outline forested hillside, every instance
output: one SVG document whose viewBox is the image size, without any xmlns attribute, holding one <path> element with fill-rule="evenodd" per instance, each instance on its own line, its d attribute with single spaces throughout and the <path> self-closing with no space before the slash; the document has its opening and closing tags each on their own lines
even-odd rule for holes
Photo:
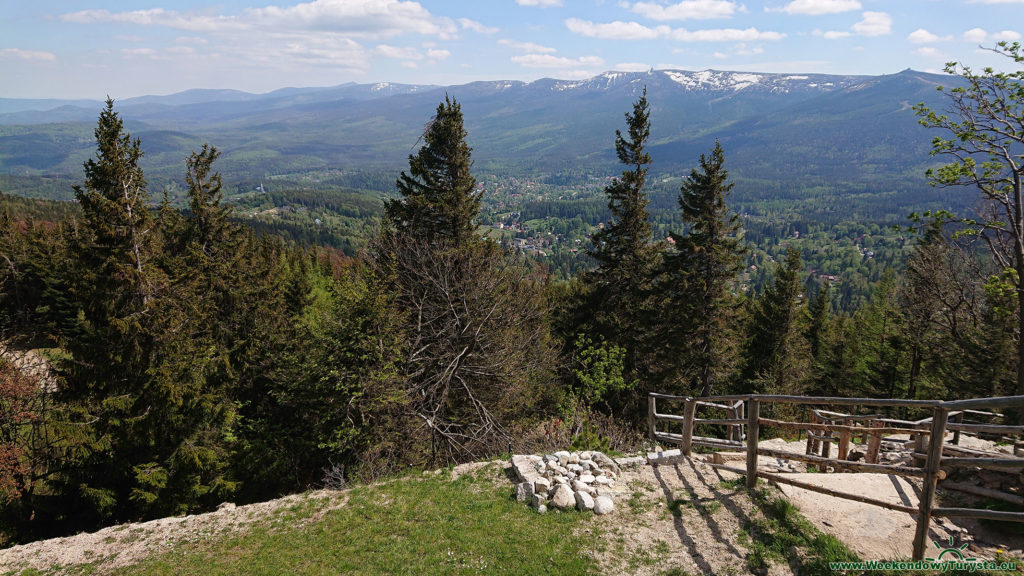
<svg viewBox="0 0 1024 576">
<path fill-rule="evenodd" d="M 671 153 L 689 168 L 668 174 L 653 171 L 668 148 L 656 142 L 657 95 L 641 88 L 603 130 L 607 144 L 590 152 L 610 177 L 583 176 L 594 190 L 570 190 L 553 175 L 543 185 L 558 193 L 542 198 L 524 180 L 474 165 L 474 124 L 461 100 L 442 95 L 421 134 L 403 134 L 413 151 L 387 197 L 374 196 L 374 172 L 323 170 L 297 193 L 278 192 L 304 177 L 226 180 L 219 174 L 220 149 L 197 140 L 179 161 L 176 195 L 152 192 L 143 160 L 149 133 L 134 139 L 112 99 L 101 110 L 70 204 L 0 196 L 0 544 L 211 508 L 224 501 L 251 502 L 344 478 L 369 480 L 401 469 L 480 459 L 556 435 L 577 447 L 613 449 L 643 426 L 648 391 L 682 394 L 770 393 L 929 398 L 1023 394 L 1024 219 L 1019 159 L 1024 150 L 1024 68 L 1009 76 L 950 66 L 961 88 L 940 92 L 946 116 L 924 103 L 913 110 L 942 165 L 927 176 L 947 193 L 920 207 L 873 176 L 889 161 L 874 147 L 850 151 L 855 138 L 839 138 L 815 194 L 796 198 L 814 218 L 766 199 L 741 210 L 736 199 L 763 166 L 726 134 Z M 859 215 L 862 204 L 830 192 L 858 168 L 917 213 L 898 231 Z M 1016 43 L 998 49 L 1022 68 L 1024 53 Z M 24 369 L 25 350 L 46 361 L 43 370 Z M 756 125 L 741 131 L 758 143 Z M 746 179 L 732 177 L 747 162 Z M 832 121 L 824 108 L 818 126 Z M 176 153 L 157 145 L 153 155 Z"/>
</svg>

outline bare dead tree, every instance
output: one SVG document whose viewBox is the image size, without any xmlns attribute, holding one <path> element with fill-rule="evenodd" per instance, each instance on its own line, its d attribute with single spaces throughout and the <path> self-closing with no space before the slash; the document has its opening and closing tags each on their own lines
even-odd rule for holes
<svg viewBox="0 0 1024 576">
<path fill-rule="evenodd" d="M 505 427 L 506 419 L 538 396 L 535 390 L 551 375 L 554 355 L 544 314 L 543 276 L 485 239 L 462 244 L 451 240 L 424 241 L 407 235 L 383 233 L 376 244 L 376 262 L 392 280 L 397 303 L 407 315 L 405 375 L 410 412 L 430 438 L 430 460 L 444 462 L 464 461 L 505 449 L 512 440 Z"/>
</svg>

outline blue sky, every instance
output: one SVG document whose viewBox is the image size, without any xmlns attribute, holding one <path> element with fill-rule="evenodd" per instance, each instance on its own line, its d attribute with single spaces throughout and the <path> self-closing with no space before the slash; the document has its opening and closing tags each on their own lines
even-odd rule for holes
<svg viewBox="0 0 1024 576">
<path fill-rule="evenodd" d="M 426 84 L 458 84 L 478 80 L 590 77 L 608 70 L 707 69 L 797 73 L 886 74 L 909 68 L 938 72 L 946 61 L 1007 68 L 1011 63 L 980 48 L 1002 40 L 1019 40 L 1024 34 L 1024 0 L 640 0 L 420 0 L 218 0 L 18 0 L 0 4 L 0 97 L 92 98 L 166 94 L 192 88 L 230 88 L 260 93 L 288 86 L 329 86 L 351 81 L 362 83 L 385 81 Z"/>
</svg>

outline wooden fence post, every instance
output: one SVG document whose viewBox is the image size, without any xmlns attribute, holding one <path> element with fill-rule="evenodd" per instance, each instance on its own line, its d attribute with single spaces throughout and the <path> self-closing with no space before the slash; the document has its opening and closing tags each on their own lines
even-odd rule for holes
<svg viewBox="0 0 1024 576">
<path fill-rule="evenodd" d="M 759 400 L 752 398 L 748 401 L 747 410 L 747 472 L 746 483 L 748 490 L 752 490 L 756 487 L 757 477 L 759 422 Z"/>
<path fill-rule="evenodd" d="M 652 442 L 656 442 L 656 422 L 655 418 L 656 410 L 656 397 L 649 395 L 648 400 L 648 413 L 649 435 Z"/>
<path fill-rule="evenodd" d="M 937 476 L 940 469 L 946 426 L 949 410 L 939 406 L 934 409 L 926 462 L 925 463 L 924 474 L 915 537 L 913 544 L 913 560 L 918 561 L 923 559 L 927 543 L 931 515 L 936 488 Z"/>
<path fill-rule="evenodd" d="M 684 418 L 681 445 L 681 452 L 687 456 L 691 455 L 692 440 L 694 424 L 696 404 L 696 400 L 692 398 L 687 398 L 684 407 Z"/>
<path fill-rule="evenodd" d="M 877 432 L 872 432 L 869 436 L 867 450 L 865 457 L 865 461 L 872 464 L 877 463 L 881 444 L 881 433 Z M 869 422 L 868 426 L 872 428 L 879 427 L 880 423 L 874 420 Z"/>
</svg>

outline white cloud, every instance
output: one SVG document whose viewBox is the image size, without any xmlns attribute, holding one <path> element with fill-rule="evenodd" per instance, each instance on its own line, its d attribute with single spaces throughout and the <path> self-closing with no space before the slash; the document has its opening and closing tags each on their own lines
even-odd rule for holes
<svg viewBox="0 0 1024 576">
<path fill-rule="evenodd" d="M 609 23 L 596 23 L 575 18 L 569 18 L 565 22 L 567 28 L 572 32 L 582 36 L 606 39 L 633 40 L 652 39 L 665 36 L 671 32 L 668 26 L 648 27 L 636 22 L 628 22 L 616 21 Z"/>
<path fill-rule="evenodd" d="M 967 31 L 963 33 L 963 39 L 967 41 L 972 42 L 980 43 L 986 41 L 987 33 L 984 29 L 976 27 Z"/>
<path fill-rule="evenodd" d="M 930 43 L 941 41 L 945 41 L 951 39 L 949 36 L 941 37 L 922 28 L 916 30 L 908 35 L 907 38 L 910 42 L 919 44 Z"/>
<path fill-rule="evenodd" d="M 669 20 L 729 18 L 741 8 L 734 2 L 726 0 L 685 0 L 680 2 L 666 6 L 651 2 L 638 2 L 632 6 L 632 11 L 650 19 L 662 21 Z"/>
<path fill-rule="evenodd" d="M 745 29 L 714 29 L 690 31 L 683 29 L 672 30 L 671 37 L 676 40 L 686 42 L 718 42 L 763 41 L 773 41 L 785 38 L 785 34 L 772 31 L 761 31 L 752 27 Z"/>
<path fill-rule="evenodd" d="M 765 40 L 771 41 L 783 39 L 786 34 L 772 31 L 760 31 L 753 27 L 745 29 L 709 29 L 692 31 L 682 28 L 673 29 L 663 25 L 654 27 L 645 26 L 636 22 L 627 22 L 617 21 L 609 23 L 595 23 L 574 18 L 566 19 L 566 26 L 570 31 L 583 36 L 605 39 L 630 40 L 642 40 L 666 37 L 680 42 L 739 42 Z"/>
<path fill-rule="evenodd" d="M 1024 0 L 970 0 L 973 2 L 971 3 L 992 4 L 1024 4 Z"/>
<path fill-rule="evenodd" d="M 501 45 L 525 52 L 532 53 L 552 53 L 557 52 L 555 48 L 550 47 L 530 42 L 522 42 L 506 39 L 501 39 L 497 41 Z"/>
<path fill-rule="evenodd" d="M 749 47 L 744 43 L 739 43 L 734 48 L 734 54 L 741 56 L 746 56 L 763 54 L 765 50 L 762 46 Z"/>
<path fill-rule="evenodd" d="M 12 59 L 38 61 L 56 61 L 56 55 L 52 53 L 41 51 L 25 50 L 14 48 L 7 48 L 5 49 L 0 49 L 0 59 Z"/>
<path fill-rule="evenodd" d="M 930 57 L 934 57 L 940 54 L 936 48 L 928 46 L 923 46 L 914 51 L 920 55 Z"/>
<path fill-rule="evenodd" d="M 286 59 L 282 63 L 281 55 L 282 53 L 294 60 L 317 66 L 329 66 L 333 70 L 342 70 L 354 73 L 362 73 L 369 69 L 369 55 L 361 45 L 351 39 L 300 36 L 286 40 L 282 51 L 277 43 L 269 43 L 259 46 L 246 46 L 244 57 L 252 57 L 271 66 L 291 65 Z"/>
<path fill-rule="evenodd" d="M 602 58 L 594 56 L 586 56 L 575 59 L 560 57 L 548 54 L 527 54 L 525 55 L 513 56 L 511 60 L 525 67 L 534 68 L 573 68 L 579 66 L 601 66 L 605 63 Z"/>
<path fill-rule="evenodd" d="M 644 72 L 650 70 L 651 66 L 645 63 L 631 62 L 624 63 L 619 63 L 614 66 L 612 70 L 626 72 Z"/>
<path fill-rule="evenodd" d="M 802 14 L 813 15 L 832 14 L 845 12 L 862 9 L 859 0 L 793 0 L 784 6 L 781 11 L 791 14 Z"/>
<path fill-rule="evenodd" d="M 713 57 L 717 59 L 726 59 L 729 57 L 726 53 L 720 52 L 713 52 Z"/>
<path fill-rule="evenodd" d="M 159 8 L 121 12 L 113 12 L 103 9 L 93 9 L 64 14 L 60 16 L 61 21 L 85 24 L 97 22 L 114 22 L 141 25 L 153 25 L 193 31 L 224 31 L 245 29 L 248 25 L 233 17 L 213 16 L 206 14 L 180 13 Z"/>
<path fill-rule="evenodd" d="M 61 20 L 74 23 L 117 22 L 167 27 L 192 31 L 223 32 L 245 30 L 259 30 L 269 34 L 290 31 L 314 31 L 318 33 L 339 33 L 354 37 L 376 38 L 411 33 L 449 37 L 457 33 L 458 27 L 451 19 L 435 16 L 416 2 L 397 0 L 314 0 L 286 7 L 271 6 L 247 9 L 237 15 L 221 15 L 204 12 L 178 12 L 159 8 L 122 12 L 111 12 L 107 10 L 87 10 L 63 14 Z"/>
<path fill-rule="evenodd" d="M 516 0 L 516 4 L 523 6 L 535 6 L 544 8 L 549 7 L 562 6 L 562 0 Z"/>
<path fill-rule="evenodd" d="M 853 29 L 857 34 L 865 36 L 876 36 L 887 35 L 891 33 L 892 19 L 887 13 L 866 11 L 862 13 L 862 20 L 853 25 Z"/>
<path fill-rule="evenodd" d="M 1015 31 L 1009 30 L 1005 30 L 997 33 L 994 33 L 992 37 L 994 41 L 1016 41 L 1020 39 L 1021 35 Z"/>
<path fill-rule="evenodd" d="M 424 58 L 424 55 L 414 48 L 410 47 L 398 47 L 384 44 L 380 44 L 375 48 L 375 52 L 380 55 L 389 58 L 407 60 L 419 60 Z"/>
<path fill-rule="evenodd" d="M 815 36 L 819 36 L 824 38 L 828 40 L 834 40 L 848 37 L 852 36 L 852 32 L 845 31 L 829 30 L 828 31 L 814 30 L 813 33 Z"/>
<path fill-rule="evenodd" d="M 455 23 L 447 18 L 436 17 L 417 2 L 394 0 L 314 0 L 284 8 L 273 6 L 246 10 L 246 17 L 257 22 L 260 28 L 289 28 L 370 37 L 389 36 L 404 33 L 417 33 L 428 35 L 451 36 L 457 31 Z"/>
<path fill-rule="evenodd" d="M 451 52 L 449 50 L 441 49 L 429 49 L 427 52 L 427 56 L 432 60 L 438 61 L 446 59 L 451 56 Z"/>
<path fill-rule="evenodd" d="M 149 56 L 154 55 L 155 51 L 150 48 L 128 48 L 124 49 L 120 49 L 120 53 L 127 56 Z"/>
<path fill-rule="evenodd" d="M 498 27 L 490 27 L 476 21 L 466 18 L 459 18 L 458 21 L 461 27 L 478 33 L 487 35 L 494 34 L 500 31 Z"/>
</svg>

